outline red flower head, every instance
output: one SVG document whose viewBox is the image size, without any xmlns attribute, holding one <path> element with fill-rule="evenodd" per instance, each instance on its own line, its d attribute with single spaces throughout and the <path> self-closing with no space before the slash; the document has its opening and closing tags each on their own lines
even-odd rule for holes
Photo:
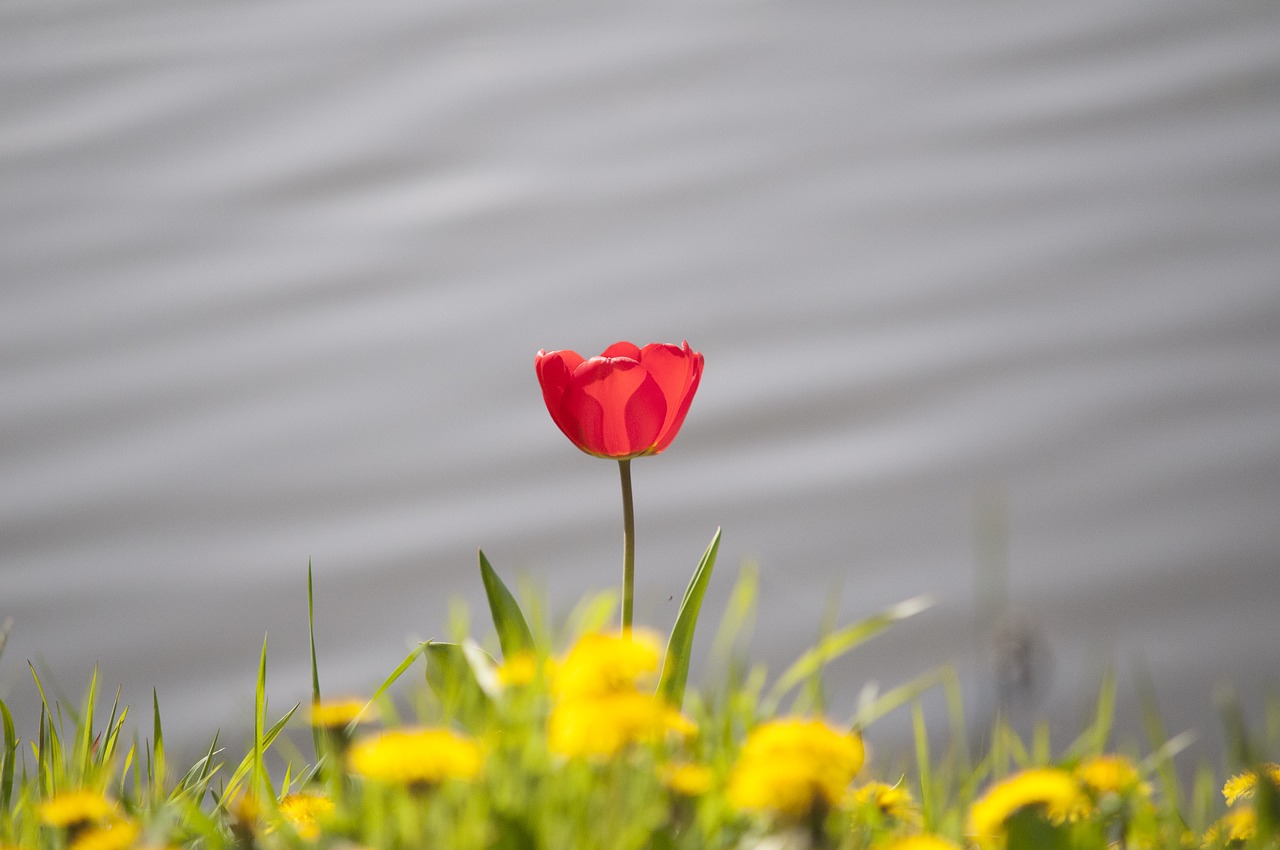
<svg viewBox="0 0 1280 850">
<path fill-rule="evenodd" d="M 548 410 L 558 427 L 580 450 L 596 456 L 621 460 L 661 452 L 672 442 L 685 418 L 703 371 L 703 355 L 692 350 L 686 341 L 682 346 L 656 343 L 640 348 L 629 342 L 617 342 L 598 356 L 586 360 L 573 351 L 538 351 L 536 369 Z"/>
</svg>

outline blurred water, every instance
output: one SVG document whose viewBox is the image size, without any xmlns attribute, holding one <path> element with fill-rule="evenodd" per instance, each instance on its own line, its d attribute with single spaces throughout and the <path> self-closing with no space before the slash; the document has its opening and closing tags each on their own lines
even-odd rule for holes
<svg viewBox="0 0 1280 850">
<path fill-rule="evenodd" d="M 617 339 L 689 341 L 707 355 L 706 377 L 682 434 L 667 454 L 635 463 L 639 533 L 639 619 L 666 628 L 698 555 L 717 526 L 726 534 L 708 613 L 717 617 L 738 563 L 758 559 L 764 592 L 755 652 L 777 668 L 811 641 L 831 603 L 846 621 L 923 591 L 940 603 L 836 667 L 832 715 L 845 716 L 866 679 L 892 686 L 949 659 L 962 670 L 978 719 L 992 706 L 994 677 L 976 563 L 1007 564 L 1007 600 L 1027 624 L 1038 705 L 1059 717 L 1080 718 L 1102 658 L 1119 659 L 1124 681 L 1149 668 L 1169 724 L 1215 736 L 1212 684 L 1234 680 L 1252 700 L 1280 669 L 1280 5 L 1134 1 L 1027 8 L 940 3 L 705 3 L 682 7 L 272 0 L 213 4 L 148 0 L 8 0 L 0 9 L 0 609 L 15 624 L 0 664 L 0 695 L 32 731 L 37 705 L 28 658 L 77 700 L 94 665 L 140 709 L 157 687 L 170 741 L 190 750 L 249 722 L 256 655 L 269 632 L 271 699 L 280 710 L 308 696 L 305 567 L 314 563 L 322 682 L 329 692 L 369 691 L 418 638 L 446 636 L 449 597 L 483 604 L 473 559 L 478 545 L 507 576 L 530 575 L 562 611 L 582 592 L 618 581 L 617 473 L 571 448 L 544 413 L 531 362 L 539 347 L 597 351 Z"/>
</svg>

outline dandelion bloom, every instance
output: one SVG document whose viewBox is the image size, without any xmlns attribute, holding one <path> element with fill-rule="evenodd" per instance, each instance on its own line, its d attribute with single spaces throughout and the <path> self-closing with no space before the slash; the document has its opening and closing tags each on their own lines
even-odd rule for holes
<svg viewBox="0 0 1280 850">
<path fill-rule="evenodd" d="M 557 665 L 552 678 L 552 693 L 560 700 L 592 698 L 631 691 L 650 682 L 659 670 L 662 654 L 658 637 L 652 633 L 642 630 L 633 630 L 622 633 L 589 633 L 580 638 Z"/>
<path fill-rule="evenodd" d="M 1128 759 L 1122 756 L 1111 754 L 1104 754 L 1084 760 L 1072 771 L 1075 778 L 1096 795 L 1112 794 L 1124 796 L 1137 792 L 1149 796 L 1150 789 L 1141 781 L 1141 777 L 1135 765 Z"/>
<path fill-rule="evenodd" d="M 817 719 L 783 718 L 760 724 L 748 734 L 729 778 L 727 792 L 730 802 L 740 809 L 796 817 L 802 816 L 818 805 L 835 805 L 841 800 L 848 786 L 863 764 L 865 753 L 860 736 L 842 732 Z"/>
<path fill-rule="evenodd" d="M 555 424 L 582 451 L 600 457 L 622 460 L 661 452 L 671 443 L 684 420 L 703 372 L 703 355 L 692 350 L 686 341 L 680 346 L 656 343 L 640 348 L 630 342 L 618 342 L 597 356 L 585 359 L 574 351 L 539 351 L 534 362 L 545 402 Z"/>
<path fill-rule="evenodd" d="M 555 704 L 548 720 L 548 745 L 553 752 L 568 757 L 610 757 L 635 744 L 658 742 L 671 733 L 688 735 L 695 731 L 693 724 L 659 695 L 632 690 L 593 697 L 562 700 Z"/>
<path fill-rule="evenodd" d="M 306 792 L 301 792 L 287 795 L 279 801 L 279 809 L 281 814 L 299 836 L 307 840 L 313 840 L 319 836 L 321 820 L 331 814 L 335 808 L 333 800 L 321 794 Z"/>
<path fill-rule="evenodd" d="M 918 834 L 899 839 L 885 846 L 883 850 L 961 850 L 957 845 L 947 840 L 932 834 Z"/>
<path fill-rule="evenodd" d="M 663 768 L 661 775 L 664 784 L 670 789 L 678 794 L 688 797 L 697 797 L 711 790 L 714 784 L 714 776 L 710 768 L 702 764 L 683 762 L 670 764 Z"/>
<path fill-rule="evenodd" d="M 344 699 L 329 700 L 313 703 L 310 710 L 310 721 L 312 726 L 317 728 L 334 729 L 345 727 L 356 720 L 372 720 L 376 715 L 376 709 L 363 699 L 355 698 L 342 698 Z"/>
<path fill-rule="evenodd" d="M 1222 791 L 1228 805 L 1233 805 L 1237 799 L 1248 799 L 1253 797 L 1256 788 L 1257 776 L 1255 772 L 1249 771 L 1232 777 L 1224 784 Z M 1267 764 L 1262 767 L 1274 785 L 1280 787 L 1280 765 L 1272 764 Z"/>
<path fill-rule="evenodd" d="M 40 803 L 39 810 L 41 821 L 46 825 L 56 827 L 65 827 L 88 822 L 101 821 L 111 818 L 116 812 L 116 804 L 101 793 L 85 790 L 72 790 L 58 793 Z"/>
<path fill-rule="evenodd" d="M 918 825 L 921 820 L 921 813 L 910 793 L 901 783 L 892 786 L 879 782 L 870 782 L 854 790 L 853 799 L 857 805 L 875 809 L 881 817 L 888 818 L 906 825 Z"/>
<path fill-rule="evenodd" d="M 348 753 L 347 766 L 352 773 L 372 780 L 391 784 L 414 785 L 434 784 L 449 779 L 471 780 L 478 776 L 483 766 L 483 755 L 479 744 L 472 739 L 445 729 L 435 728 L 393 730 L 356 742 Z"/>
<path fill-rule="evenodd" d="M 1244 805 L 1230 810 L 1206 831 L 1203 837 L 1203 845 L 1207 847 L 1217 846 L 1227 842 L 1248 842 L 1255 837 L 1257 830 L 1257 813 L 1251 805 Z"/>
<path fill-rule="evenodd" d="M 1038 807 L 1051 822 L 1060 823 L 1086 812 L 1090 805 L 1075 778 L 1065 770 L 1053 768 L 1032 768 L 1013 775 L 995 784 L 979 799 L 973 803 L 969 813 L 969 831 L 978 837 L 993 837 L 1003 833 L 1006 822 L 1017 812 L 1028 807 Z"/>
<path fill-rule="evenodd" d="M 503 686 L 521 686 L 528 685 L 535 681 L 539 672 L 539 659 L 534 653 L 527 651 L 521 651 L 504 660 L 503 664 L 496 669 L 498 680 Z"/>
<path fill-rule="evenodd" d="M 133 847 L 140 834 L 140 827 L 132 820 L 120 820 L 93 827 L 79 834 L 67 850 L 126 850 Z"/>
</svg>

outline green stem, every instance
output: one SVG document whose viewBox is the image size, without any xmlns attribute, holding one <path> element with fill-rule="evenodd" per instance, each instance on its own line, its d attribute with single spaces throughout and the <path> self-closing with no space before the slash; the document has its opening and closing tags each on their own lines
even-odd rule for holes
<svg viewBox="0 0 1280 850">
<path fill-rule="evenodd" d="M 635 528 L 630 466 L 630 459 L 619 460 L 621 478 L 624 527 L 624 566 L 622 612 L 622 630 L 630 631 L 633 619 L 635 543 Z"/>
</svg>

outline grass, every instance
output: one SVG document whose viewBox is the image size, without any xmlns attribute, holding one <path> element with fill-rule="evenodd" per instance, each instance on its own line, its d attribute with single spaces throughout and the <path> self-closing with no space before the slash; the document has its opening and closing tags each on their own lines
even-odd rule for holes
<svg viewBox="0 0 1280 850">
<path fill-rule="evenodd" d="M 130 708 L 102 694 L 96 673 L 78 707 L 49 700 L 33 667 L 42 707 L 36 730 L 20 736 L 7 706 L 0 702 L 0 849 L 91 850 L 118 848 L 456 848 L 460 850 L 636 850 L 941 848 L 1167 848 L 1280 847 L 1280 769 L 1266 760 L 1280 742 L 1280 704 L 1269 706 L 1262 734 L 1251 734 L 1235 710 L 1224 713 L 1237 769 L 1219 776 L 1202 767 L 1188 789 L 1179 785 L 1173 763 L 1186 741 L 1166 736 L 1154 711 L 1147 712 L 1147 744 L 1113 742 L 1114 679 L 1102 681 L 1092 719 L 1065 748 L 1055 749 L 1043 724 L 1025 739 L 997 717 L 981 753 L 972 751 L 956 674 L 943 666 L 884 693 L 865 691 L 853 717 L 828 718 L 822 688 L 827 665 L 899 621 L 927 609 L 927 600 L 911 600 L 850 625 L 837 626 L 777 675 L 752 662 L 741 649 L 758 615 L 755 570 L 742 570 L 714 636 L 708 667 L 719 678 L 697 689 L 687 686 L 693 638 L 719 543 L 718 531 L 698 564 L 668 640 L 644 631 L 622 633 L 603 627 L 617 606 L 611 595 L 582 599 L 565 632 L 552 634 L 541 615 L 530 618 L 482 553 L 480 571 L 495 629 L 489 651 L 471 637 L 416 646 L 372 693 L 343 701 L 323 693 L 311 622 L 311 703 L 276 712 L 266 702 L 267 642 L 257 664 L 253 738 L 243 759 L 232 763 L 216 734 L 198 761 L 180 770 L 167 761 L 158 695 L 153 693 L 151 737 L 125 739 Z M 915 743 L 914 762 L 904 774 L 866 759 L 860 731 L 898 709 L 910 711 Z M 939 692 L 947 705 L 947 736 L 931 735 L 922 700 Z M 312 753 L 286 756 L 280 752 L 286 731 L 308 729 Z M 315 596 L 309 571 L 307 588 L 309 612 Z"/>
</svg>

